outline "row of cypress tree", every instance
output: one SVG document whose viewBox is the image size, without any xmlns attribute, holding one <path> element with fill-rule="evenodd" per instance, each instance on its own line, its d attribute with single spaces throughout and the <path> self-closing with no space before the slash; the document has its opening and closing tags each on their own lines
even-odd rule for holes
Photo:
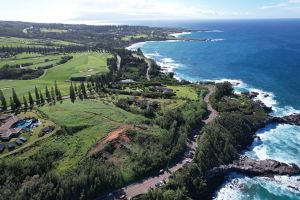
<svg viewBox="0 0 300 200">
<path fill-rule="evenodd" d="M 55 102 L 58 101 L 62 101 L 62 97 L 61 92 L 57 85 L 57 83 L 55 80 L 54 86 L 49 90 L 47 85 L 45 88 L 45 99 L 42 92 L 42 91 L 35 87 L 34 91 L 35 95 L 35 101 L 34 99 L 31 93 L 32 92 L 28 92 L 28 100 L 24 95 L 23 98 L 22 104 L 18 97 L 14 88 L 12 88 L 12 95 L 9 100 L 10 100 L 10 106 L 12 111 L 15 111 L 22 108 L 23 105 L 24 110 L 32 109 L 35 105 L 40 106 L 45 104 L 46 102 L 50 104 Z M 2 111 L 6 111 L 8 108 L 8 104 L 2 90 L 0 90 L 0 94 L 1 108 Z"/>
</svg>

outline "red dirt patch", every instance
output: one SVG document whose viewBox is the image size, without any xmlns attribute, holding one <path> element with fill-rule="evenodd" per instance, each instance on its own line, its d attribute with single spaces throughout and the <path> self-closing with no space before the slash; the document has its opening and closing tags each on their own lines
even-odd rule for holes
<svg viewBox="0 0 300 200">
<path fill-rule="evenodd" d="M 126 132 L 128 130 L 134 127 L 132 126 L 134 125 L 123 125 L 109 133 L 106 137 L 97 142 L 97 144 L 90 150 L 89 155 L 89 156 L 94 155 L 98 153 L 103 151 L 105 147 L 105 143 L 106 144 L 109 142 L 113 142 L 116 147 L 120 147 L 121 145 L 119 144 L 124 143 L 128 143 L 130 140 L 127 135 Z"/>
</svg>

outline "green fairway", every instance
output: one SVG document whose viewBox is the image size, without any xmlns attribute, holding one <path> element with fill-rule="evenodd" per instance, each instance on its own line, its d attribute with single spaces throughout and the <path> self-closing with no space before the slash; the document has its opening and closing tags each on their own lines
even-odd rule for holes
<svg viewBox="0 0 300 200">
<path fill-rule="evenodd" d="M 78 44 L 66 41 L 51 39 L 29 39 L 25 38 L 7 37 L 0 37 L 0 48 L 1 46 L 8 47 L 46 47 L 54 47 L 54 46 L 58 47 L 63 46 L 78 45 Z"/>
<path fill-rule="evenodd" d="M 68 95 L 70 86 L 69 79 L 75 76 L 82 76 L 87 77 L 94 74 L 100 73 L 104 73 L 108 72 L 107 63 L 107 59 L 112 55 L 104 53 L 86 52 L 84 53 L 79 53 L 71 54 L 74 58 L 68 62 L 64 64 L 56 66 L 45 71 L 45 74 L 40 77 L 40 78 L 32 80 L 0 80 L 0 88 L 4 93 L 7 98 L 11 95 L 11 88 L 15 88 L 16 91 L 19 96 L 27 95 L 28 91 L 33 91 L 35 86 L 40 89 L 44 90 L 45 86 L 51 87 L 56 80 L 63 95 Z"/>
<path fill-rule="evenodd" d="M 8 58 L 2 58 L 0 61 L 0 68 L 4 66 L 5 65 L 18 65 L 22 66 L 22 64 L 31 63 L 33 64 L 27 67 L 28 68 L 35 69 L 39 67 L 41 67 L 52 64 L 55 65 L 60 59 L 63 55 L 49 55 L 45 56 L 41 54 L 35 53 L 20 53 L 22 54 L 17 54 L 16 56 Z"/>
<path fill-rule="evenodd" d="M 45 28 L 41 28 L 40 31 L 46 33 L 64 33 L 68 32 L 68 30 L 62 29 L 57 29 Z"/>
</svg>

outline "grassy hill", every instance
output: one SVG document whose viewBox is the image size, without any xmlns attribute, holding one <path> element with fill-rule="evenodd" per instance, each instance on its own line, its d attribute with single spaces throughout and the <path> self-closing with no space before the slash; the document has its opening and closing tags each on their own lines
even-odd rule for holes
<svg viewBox="0 0 300 200">
<path fill-rule="evenodd" d="M 45 74 L 40 77 L 40 78 L 32 80 L 0 80 L 0 88 L 4 94 L 8 98 L 11 94 L 11 88 L 15 88 L 18 96 L 27 95 L 28 91 L 33 91 L 35 86 L 40 89 L 44 90 L 45 86 L 48 85 L 48 87 L 52 86 L 56 80 L 60 89 L 61 89 L 62 95 L 67 95 L 69 91 L 69 79 L 74 76 L 88 76 L 99 73 L 104 73 L 108 72 L 106 60 L 112 55 L 106 53 L 86 52 L 84 53 L 80 53 L 68 54 L 74 57 L 73 59 L 66 63 L 61 65 L 58 65 L 45 71 Z M 45 58 L 34 57 L 36 58 L 28 59 L 28 62 L 34 61 L 40 59 L 44 60 Z"/>
</svg>

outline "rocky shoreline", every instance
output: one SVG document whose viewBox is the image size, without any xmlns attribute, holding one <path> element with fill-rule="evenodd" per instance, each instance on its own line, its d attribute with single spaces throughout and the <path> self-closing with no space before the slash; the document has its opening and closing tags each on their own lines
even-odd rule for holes
<svg viewBox="0 0 300 200">
<path fill-rule="evenodd" d="M 211 179 L 217 177 L 224 176 L 231 172 L 238 172 L 244 174 L 248 176 L 263 176 L 286 175 L 299 175 L 300 173 L 300 168 L 295 164 L 288 164 L 269 159 L 265 160 L 255 160 L 250 158 L 246 156 L 240 156 L 240 158 L 232 163 L 233 164 L 223 165 L 214 168 L 206 173 L 206 178 Z"/>
</svg>

